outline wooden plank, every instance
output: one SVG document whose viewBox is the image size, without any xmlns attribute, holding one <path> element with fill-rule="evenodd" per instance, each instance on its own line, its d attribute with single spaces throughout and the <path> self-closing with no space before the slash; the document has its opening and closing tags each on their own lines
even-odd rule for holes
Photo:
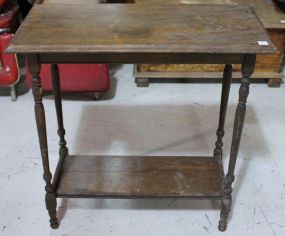
<svg viewBox="0 0 285 236">
<path fill-rule="evenodd" d="M 16 34 L 7 51 L 19 53 L 42 53 L 49 52 L 68 53 L 81 52 L 96 53 L 100 52 L 109 53 L 138 53 L 142 52 L 157 53 L 209 53 L 242 54 L 271 53 L 275 52 L 275 48 L 251 8 L 243 6 L 218 5 L 193 5 L 189 6 L 175 5 L 162 5 L 156 4 L 152 5 L 142 4 L 85 4 L 79 5 L 73 4 L 36 4 Z M 265 41 L 269 44 L 265 46 L 259 45 L 258 41 Z"/>
<path fill-rule="evenodd" d="M 63 166 L 57 192 L 58 197 L 86 197 L 135 198 L 140 197 L 144 198 L 153 197 L 179 197 L 200 198 L 207 197 L 221 197 L 221 191 L 223 171 L 222 167 L 218 160 L 212 157 L 138 157 L 116 156 L 68 156 Z"/>
<path fill-rule="evenodd" d="M 176 72 L 171 71 L 167 72 L 168 71 L 160 72 L 140 72 L 136 71 L 135 73 L 135 77 L 138 78 L 182 78 L 213 79 L 222 79 L 222 77 L 223 73 L 221 72 Z M 262 72 L 258 73 L 258 72 L 252 74 L 251 79 L 282 79 L 282 73 L 274 72 Z M 242 78 L 241 72 L 234 72 L 232 76 L 232 78 L 236 78 L 238 79 Z"/>
</svg>

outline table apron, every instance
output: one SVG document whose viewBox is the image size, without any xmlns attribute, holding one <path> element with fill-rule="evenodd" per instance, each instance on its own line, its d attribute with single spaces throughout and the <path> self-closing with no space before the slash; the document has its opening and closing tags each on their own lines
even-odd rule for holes
<svg viewBox="0 0 285 236">
<path fill-rule="evenodd" d="M 134 64 L 138 64 L 142 63 L 149 64 L 242 64 L 246 55 L 240 54 L 204 54 L 182 53 L 178 54 L 174 53 L 114 53 L 39 53 L 35 55 L 37 55 L 39 63 L 93 63 L 113 63 Z"/>
</svg>

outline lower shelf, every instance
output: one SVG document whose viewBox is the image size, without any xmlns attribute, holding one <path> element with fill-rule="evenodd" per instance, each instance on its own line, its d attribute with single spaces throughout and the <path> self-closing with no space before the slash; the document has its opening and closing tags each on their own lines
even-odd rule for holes
<svg viewBox="0 0 285 236">
<path fill-rule="evenodd" d="M 56 193 L 58 197 L 80 197 L 87 198 L 91 197 L 106 198 L 153 198 L 157 197 L 174 198 L 180 197 L 193 198 L 206 198 L 210 197 L 217 198 L 221 197 L 223 169 L 219 161 L 212 157 L 146 157 L 116 156 L 67 156 L 62 167 Z"/>
</svg>

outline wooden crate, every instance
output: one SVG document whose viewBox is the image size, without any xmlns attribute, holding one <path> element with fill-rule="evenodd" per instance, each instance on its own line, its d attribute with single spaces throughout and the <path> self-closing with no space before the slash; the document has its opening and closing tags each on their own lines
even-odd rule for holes
<svg viewBox="0 0 285 236">
<path fill-rule="evenodd" d="M 285 23 L 285 15 L 269 0 L 208 0 L 204 1 L 194 0 L 180 0 L 178 1 L 184 3 L 199 3 L 229 4 L 247 4 L 253 7 L 267 31 L 271 39 L 278 49 L 280 53 L 265 55 L 259 55 L 257 58 L 256 70 L 252 78 L 257 79 L 268 79 L 268 87 L 280 87 L 282 80 L 282 73 L 284 54 L 285 24 L 283 23 L 283 19 Z M 149 85 L 149 78 L 221 78 L 224 65 L 197 65 L 199 64 L 191 65 L 158 65 L 143 64 L 135 66 L 135 76 L 138 87 L 144 87 Z M 234 65 L 234 71 L 233 78 L 241 78 L 240 67 L 239 65 Z M 165 1 L 157 0 L 152 0 L 151 3 L 173 2 L 177 2 L 178 0 L 170 0 Z M 150 4 L 150 0 L 136 0 L 137 3 L 146 3 Z"/>
</svg>

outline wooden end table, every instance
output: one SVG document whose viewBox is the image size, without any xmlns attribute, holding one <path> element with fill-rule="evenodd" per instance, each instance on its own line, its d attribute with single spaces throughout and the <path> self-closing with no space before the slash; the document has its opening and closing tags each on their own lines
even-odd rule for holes
<svg viewBox="0 0 285 236">
<path fill-rule="evenodd" d="M 135 4 L 126 5 L 90 4 L 75 5 L 71 4 L 41 4 L 35 6 L 15 36 L 7 51 L 26 55 L 29 62 L 29 70 L 33 78 L 33 91 L 36 119 L 43 165 L 46 195 L 46 205 L 50 218 L 51 228 L 58 228 L 59 224 L 56 215 L 56 198 L 178 198 L 217 199 L 221 201 L 221 218 L 218 226 L 221 231 L 226 230 L 228 217 L 231 207 L 235 166 L 245 117 L 247 97 L 249 93 L 250 77 L 254 70 L 256 54 L 272 53 L 276 50 L 250 7 L 240 6 L 229 6 L 199 5 L 192 6 L 166 5 L 139 6 Z M 62 109 L 58 63 L 164 63 L 189 64 L 220 63 L 225 64 L 220 111 L 220 116 L 214 152 L 212 157 L 166 157 L 90 156 L 69 155 L 65 139 Z M 59 161 L 53 179 L 49 166 L 45 113 L 42 98 L 41 80 L 39 76 L 42 63 L 52 63 L 52 78 L 58 124 L 59 146 Z M 224 127 L 232 74 L 232 64 L 242 64 L 242 72 L 243 76 L 239 93 L 239 100 L 236 112 L 228 172 L 225 176 L 222 164 Z"/>
</svg>

